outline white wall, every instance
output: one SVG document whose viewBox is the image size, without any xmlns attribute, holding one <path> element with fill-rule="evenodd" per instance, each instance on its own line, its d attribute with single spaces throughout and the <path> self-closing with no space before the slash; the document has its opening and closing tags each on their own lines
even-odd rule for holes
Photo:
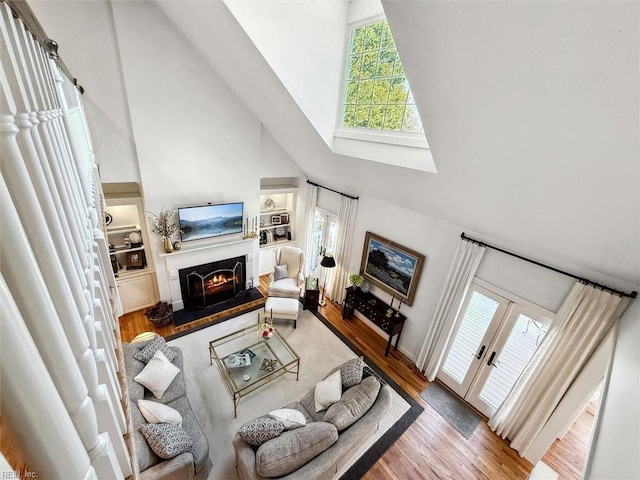
<svg viewBox="0 0 640 480">
<path fill-rule="evenodd" d="M 296 102 L 328 146 L 332 144 L 339 104 L 342 93 L 341 83 L 347 32 L 348 1 L 297 2 L 285 1 L 249 1 L 225 0 L 225 3 Z"/>
<path fill-rule="evenodd" d="M 110 3 L 106 1 L 76 1 L 54 2 L 37 0 L 28 2 L 49 36 L 60 45 L 58 53 L 86 91 L 82 97 L 92 138 L 95 156 L 100 166 L 101 181 L 106 182 L 140 182 L 135 145 L 123 79 L 117 40 L 115 33 Z"/>
<path fill-rule="evenodd" d="M 366 231 L 370 231 L 424 255 L 425 260 L 412 307 L 402 305 L 401 312 L 407 316 L 399 344 L 399 349 L 412 359 L 419 346 L 430 313 L 435 302 L 457 246 L 460 230 L 454 226 L 392 205 L 367 196 L 360 196 L 350 263 L 349 272 L 359 272 L 362 253 Z M 391 296 L 374 286 L 370 286 L 372 293 L 387 302 L 391 301 Z"/>
<path fill-rule="evenodd" d="M 637 298 L 631 304 L 621 319 L 609 381 L 603 393 L 604 399 L 601 406 L 597 436 L 591 447 L 590 469 L 585 478 L 596 480 L 635 480 L 640 478 L 640 408 L 640 326 L 640 302 Z"/>
<path fill-rule="evenodd" d="M 292 158 L 288 155 L 263 126 L 261 128 L 261 151 L 260 174 L 260 178 L 276 178 L 299 177 L 304 175 L 298 164 L 294 162 Z"/>
<path fill-rule="evenodd" d="M 115 22 L 132 120 L 136 141 L 146 209 L 156 213 L 162 208 L 173 208 L 207 203 L 244 202 L 245 217 L 258 215 L 260 180 L 261 126 L 258 120 L 233 93 L 210 66 L 186 41 L 153 2 L 119 2 L 113 4 Z M 169 299 L 167 272 L 156 261 L 160 298 Z M 156 256 L 160 251 L 160 242 L 158 238 L 151 244 Z M 249 275 L 257 276 L 257 261 Z M 254 253 L 254 246 L 247 244 L 247 253 Z M 220 242 L 227 242 L 231 237 L 224 237 Z M 197 241 L 207 244 L 211 241 Z"/>
<path fill-rule="evenodd" d="M 329 190 L 321 188 L 318 188 L 318 192 L 316 202 L 316 206 L 326 211 L 335 215 L 339 215 L 340 199 L 340 195 Z"/>
<path fill-rule="evenodd" d="M 425 261 L 412 307 L 404 305 L 401 311 L 408 317 L 399 343 L 399 349 L 413 360 L 416 353 L 440 292 L 441 287 L 452 261 L 462 233 L 518 254 L 527 253 L 522 245 L 456 225 L 445 222 L 366 196 L 360 196 L 349 271 L 359 272 L 365 233 L 370 231 L 425 255 Z M 557 311 L 575 282 L 571 278 L 487 248 L 477 273 L 479 278 L 552 311 Z M 574 274 L 607 284 L 616 280 L 580 266 L 571 264 L 549 256 L 540 256 L 535 259 L 546 264 L 564 269 Z M 390 301 L 391 296 L 375 287 L 370 290 L 385 301 Z M 618 287 L 630 290 L 635 287 L 629 283 L 618 283 Z"/>
<path fill-rule="evenodd" d="M 372 17 L 385 13 L 384 12 L 381 2 L 376 0 L 351 0 L 350 5 L 348 18 L 348 22 L 351 23 L 357 22 Z"/>
<path fill-rule="evenodd" d="M 577 280 L 551 271 L 488 248 L 475 275 L 480 278 L 548 310 L 556 313 Z M 556 266 L 552 262 L 550 266 Z"/>
</svg>

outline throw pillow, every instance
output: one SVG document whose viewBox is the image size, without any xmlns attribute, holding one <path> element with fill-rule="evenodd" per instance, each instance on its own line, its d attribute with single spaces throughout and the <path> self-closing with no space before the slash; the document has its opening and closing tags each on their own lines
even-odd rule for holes
<svg viewBox="0 0 640 480">
<path fill-rule="evenodd" d="M 188 452 L 192 453 L 195 460 L 195 452 L 193 446 L 193 441 L 191 437 L 182 427 L 166 423 L 150 423 L 139 426 L 139 430 L 155 454 L 164 459 L 170 459 L 184 452 Z"/>
<path fill-rule="evenodd" d="M 149 342 L 145 347 L 138 352 L 133 355 L 133 357 L 142 362 L 146 364 L 152 359 L 154 355 L 157 350 L 161 350 L 169 361 L 173 361 L 177 355 L 166 343 L 163 337 L 156 335 L 154 339 Z"/>
<path fill-rule="evenodd" d="M 316 384 L 314 396 L 315 406 L 316 413 L 325 410 L 334 403 L 340 400 L 342 393 L 342 384 L 340 371 L 338 370 L 324 380 L 321 381 Z"/>
<path fill-rule="evenodd" d="M 295 428 L 301 427 L 306 425 L 306 420 L 303 413 L 294 409 L 281 408 L 268 413 L 269 415 L 273 419 L 281 421 L 284 426 L 285 430 L 289 430 Z"/>
<path fill-rule="evenodd" d="M 271 439 L 276 437 L 282 433 L 285 429 L 284 424 L 280 421 L 270 417 L 260 417 L 244 424 L 238 431 L 238 435 L 249 444 L 255 446 L 259 446 Z"/>
<path fill-rule="evenodd" d="M 140 373 L 134 379 L 137 383 L 141 384 L 150 390 L 157 399 L 161 398 L 164 393 L 177 375 L 180 370 L 168 360 L 162 351 L 158 350 Z"/>
<path fill-rule="evenodd" d="M 356 422 L 369 410 L 376 400 L 381 386 L 378 380 L 374 377 L 368 377 L 360 383 L 345 391 L 340 400 L 332 405 L 328 408 L 324 417 L 324 421 L 331 423 L 335 426 L 338 432 L 341 432 Z"/>
<path fill-rule="evenodd" d="M 355 359 L 350 360 L 346 362 L 340 366 L 340 370 L 343 388 L 347 389 L 352 387 L 358 384 L 362 381 L 363 373 L 363 356 Z"/>
<path fill-rule="evenodd" d="M 139 399 L 137 403 L 140 411 L 148 423 L 168 423 L 181 426 L 182 424 L 182 416 L 177 410 L 164 404 L 148 400 Z"/>
<path fill-rule="evenodd" d="M 274 279 L 275 281 L 280 280 L 286 278 L 288 278 L 288 267 L 285 263 L 285 265 L 275 266 L 274 271 Z"/>
</svg>

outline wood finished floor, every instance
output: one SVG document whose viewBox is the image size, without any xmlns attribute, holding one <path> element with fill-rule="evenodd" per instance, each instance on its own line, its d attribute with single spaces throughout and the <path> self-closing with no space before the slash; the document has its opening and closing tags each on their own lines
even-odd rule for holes
<svg viewBox="0 0 640 480">
<path fill-rule="evenodd" d="M 511 480 L 526 479 L 533 466 L 508 446 L 508 442 L 499 438 L 482 421 L 470 438 L 466 439 L 424 401 L 419 395 L 428 385 L 426 378 L 418 371 L 412 361 L 400 352 L 391 349 L 388 357 L 384 356 L 385 340 L 376 333 L 364 322 L 358 319 L 342 320 L 340 307 L 329 302 L 326 306 L 318 308 L 321 314 L 419 403 L 424 407 L 424 412 L 362 478 L 379 480 L 466 479 Z M 543 460 L 560 475 L 561 479 L 571 480 L 580 478 L 587 451 L 594 410 L 592 406 L 586 410 L 564 439 L 556 441 Z M 155 329 L 145 318 L 142 311 L 130 313 L 121 318 L 120 328 L 123 341 L 129 341 L 143 331 L 155 331 L 163 336 L 185 331 L 231 314 L 238 314 L 265 303 L 266 298 L 179 327 L 169 326 Z M 266 296 L 267 276 L 260 278 L 259 290 Z"/>
</svg>

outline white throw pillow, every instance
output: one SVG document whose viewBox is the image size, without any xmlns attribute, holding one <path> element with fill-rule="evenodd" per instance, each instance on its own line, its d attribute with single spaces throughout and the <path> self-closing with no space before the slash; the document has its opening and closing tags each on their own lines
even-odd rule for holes
<svg viewBox="0 0 640 480">
<path fill-rule="evenodd" d="M 167 423 L 180 426 L 182 425 L 182 416 L 177 410 L 164 404 L 148 400 L 139 399 L 138 402 L 138 408 L 148 423 Z"/>
<path fill-rule="evenodd" d="M 325 410 L 334 403 L 340 400 L 342 395 L 342 383 L 340 370 L 338 370 L 325 379 L 316 384 L 314 397 L 316 413 Z"/>
<path fill-rule="evenodd" d="M 156 398 L 161 398 L 164 393 L 177 375 L 180 369 L 171 363 L 162 352 L 158 350 L 144 368 L 134 379 L 137 383 L 141 384 L 150 390 Z"/>
<path fill-rule="evenodd" d="M 280 421 L 284 426 L 285 430 L 289 430 L 295 428 L 301 427 L 306 425 L 306 420 L 304 414 L 297 410 L 293 409 L 282 408 L 269 412 L 269 416 L 274 419 Z"/>
</svg>

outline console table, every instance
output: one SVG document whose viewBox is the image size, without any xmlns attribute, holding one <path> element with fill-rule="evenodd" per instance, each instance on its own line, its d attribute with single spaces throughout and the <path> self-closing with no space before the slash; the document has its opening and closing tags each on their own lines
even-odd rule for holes
<svg viewBox="0 0 640 480">
<path fill-rule="evenodd" d="M 387 312 L 389 305 L 370 293 L 366 293 L 352 287 L 346 288 L 346 297 L 344 303 L 342 315 L 343 320 L 352 316 L 355 310 L 359 311 L 360 313 L 380 328 L 389 336 L 384 356 L 388 356 L 393 335 L 397 335 L 395 342 L 394 349 L 397 349 L 398 342 L 401 334 L 406 317 L 400 313 L 397 317 L 395 309 L 389 318 Z"/>
</svg>

